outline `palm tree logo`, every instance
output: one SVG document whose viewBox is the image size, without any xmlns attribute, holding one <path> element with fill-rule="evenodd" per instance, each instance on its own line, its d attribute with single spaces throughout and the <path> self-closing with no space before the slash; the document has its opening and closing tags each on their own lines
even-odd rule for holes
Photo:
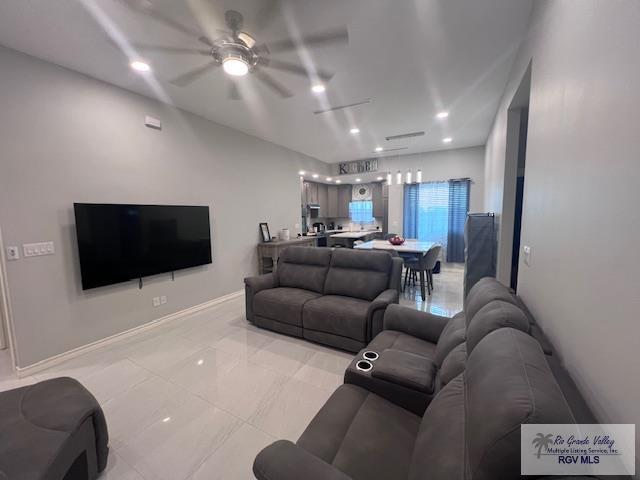
<svg viewBox="0 0 640 480">
<path fill-rule="evenodd" d="M 537 454 L 537 458 L 539 459 L 541 455 L 542 448 L 548 448 L 552 443 L 552 439 L 553 434 L 549 434 L 543 435 L 542 433 L 538 433 L 532 442 L 532 444 L 538 449 Z"/>
</svg>

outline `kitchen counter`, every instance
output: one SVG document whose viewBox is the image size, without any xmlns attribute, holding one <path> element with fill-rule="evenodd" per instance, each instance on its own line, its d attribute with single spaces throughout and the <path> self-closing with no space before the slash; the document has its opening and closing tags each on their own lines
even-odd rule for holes
<svg viewBox="0 0 640 480">
<path fill-rule="evenodd" d="M 371 230 L 367 231 L 350 231 L 334 234 L 330 236 L 333 238 L 339 238 L 352 239 L 357 240 L 378 232 L 380 230 Z"/>
</svg>

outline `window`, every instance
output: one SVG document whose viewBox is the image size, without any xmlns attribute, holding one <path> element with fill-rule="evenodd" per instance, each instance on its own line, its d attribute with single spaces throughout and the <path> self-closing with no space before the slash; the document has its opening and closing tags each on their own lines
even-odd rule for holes
<svg viewBox="0 0 640 480">
<path fill-rule="evenodd" d="M 404 196 L 404 237 L 409 238 L 416 238 L 422 241 L 429 241 L 441 244 L 445 253 L 448 262 L 464 262 L 464 227 L 469 205 L 469 189 L 470 181 L 465 179 L 443 182 L 434 182 L 405 185 Z"/>
<path fill-rule="evenodd" d="M 353 201 L 349 203 L 349 213 L 351 221 L 355 223 L 373 223 L 374 221 L 372 207 L 372 201 Z"/>
</svg>

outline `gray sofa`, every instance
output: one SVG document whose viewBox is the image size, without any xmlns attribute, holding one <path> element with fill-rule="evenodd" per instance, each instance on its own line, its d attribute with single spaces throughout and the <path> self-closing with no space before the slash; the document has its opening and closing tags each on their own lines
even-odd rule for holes
<svg viewBox="0 0 640 480">
<path fill-rule="evenodd" d="M 275 273 L 245 278 L 246 304 L 246 319 L 258 326 L 350 351 L 357 352 L 382 330 L 384 313 L 388 305 L 398 302 L 402 264 L 402 260 L 382 251 L 359 251 L 347 249 L 340 249 L 305 247 L 290 247 L 282 252 Z"/>
<path fill-rule="evenodd" d="M 573 416 L 536 340 L 524 332 L 510 328 L 501 328 L 490 333 L 480 340 L 469 356 L 466 369 L 449 382 L 437 393 L 422 417 L 358 386 L 346 384 L 338 388 L 315 417 L 296 443 L 283 440 L 275 442 L 259 453 L 254 462 L 254 473 L 259 480 L 321 479 L 326 480 L 427 479 L 431 480 L 470 479 L 514 479 L 520 477 L 520 432 L 519 425 L 525 423 L 574 423 Z"/>
<path fill-rule="evenodd" d="M 83 480 L 93 480 L 106 468 L 108 453 L 108 435 L 106 422 L 101 408 L 93 395 L 74 379 L 62 377 L 0 393 L 0 475 L 0 479 Z"/>
</svg>

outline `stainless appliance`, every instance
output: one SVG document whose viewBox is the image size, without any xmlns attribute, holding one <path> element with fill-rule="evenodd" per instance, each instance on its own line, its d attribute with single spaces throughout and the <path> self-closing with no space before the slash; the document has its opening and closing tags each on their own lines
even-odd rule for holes
<svg viewBox="0 0 640 480">
<path fill-rule="evenodd" d="M 319 233 L 325 232 L 326 228 L 324 223 L 320 222 L 313 223 L 313 225 L 316 232 Z"/>
</svg>

